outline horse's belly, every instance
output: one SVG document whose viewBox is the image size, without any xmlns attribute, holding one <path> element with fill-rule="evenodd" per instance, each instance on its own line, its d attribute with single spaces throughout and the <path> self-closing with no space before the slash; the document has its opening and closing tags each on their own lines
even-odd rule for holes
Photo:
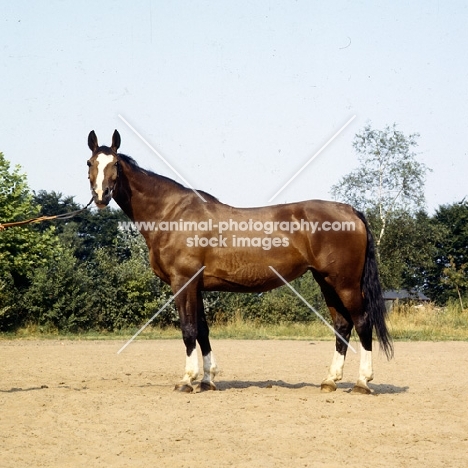
<svg viewBox="0 0 468 468">
<path fill-rule="evenodd" d="M 296 265 L 292 264 L 288 265 L 286 269 L 282 266 L 277 265 L 275 261 L 265 263 L 247 263 L 228 269 L 218 268 L 206 268 L 204 275 L 204 290 L 214 290 L 240 292 L 257 292 L 268 291 L 284 284 L 283 279 L 290 281 L 295 278 L 302 275 L 308 268 L 304 265 Z"/>
</svg>

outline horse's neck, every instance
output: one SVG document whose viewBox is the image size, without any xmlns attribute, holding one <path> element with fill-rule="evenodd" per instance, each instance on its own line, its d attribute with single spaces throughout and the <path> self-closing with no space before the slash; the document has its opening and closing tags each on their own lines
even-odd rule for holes
<svg viewBox="0 0 468 468">
<path fill-rule="evenodd" d="M 125 163 L 121 163 L 121 169 L 114 193 L 114 199 L 128 217 L 133 221 L 156 221 L 164 218 L 167 211 L 172 208 L 179 198 L 182 198 L 186 193 L 184 188 L 178 186 L 178 184 L 164 177 L 155 175 L 146 174 L 135 169 Z"/>
</svg>

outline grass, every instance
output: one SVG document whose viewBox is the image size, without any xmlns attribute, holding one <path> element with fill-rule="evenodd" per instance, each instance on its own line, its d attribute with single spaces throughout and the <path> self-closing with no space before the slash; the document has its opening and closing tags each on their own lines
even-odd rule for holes
<svg viewBox="0 0 468 468">
<path fill-rule="evenodd" d="M 333 340 L 333 333 L 321 322 L 301 323 L 265 324 L 244 320 L 238 316 L 226 323 L 215 323 L 210 326 L 210 338 L 215 339 L 250 339 L 254 340 L 271 339 L 324 340 Z M 34 326 L 18 329 L 15 333 L 8 333 L 0 334 L 0 339 L 23 339 L 27 340 L 44 339 L 94 340 L 128 340 L 140 329 L 136 328 L 127 329 L 111 332 L 105 332 L 90 331 L 82 333 L 66 333 Z M 138 340 L 151 339 L 181 339 L 181 329 L 174 327 L 147 327 L 137 338 Z"/>
<path fill-rule="evenodd" d="M 447 307 L 439 308 L 431 304 L 423 306 L 399 305 L 389 314 L 388 324 L 391 335 L 395 341 L 468 341 L 468 309 L 461 310 L 459 304 L 453 303 Z M 244 320 L 238 313 L 234 318 L 226 323 L 215 323 L 210 328 L 210 336 L 214 339 L 249 339 L 253 340 L 268 339 L 309 340 L 334 340 L 334 335 L 322 322 L 298 323 L 264 324 Z M 81 340 L 129 340 L 139 328 L 109 332 L 103 332 L 91 331 L 79 334 L 61 333 L 56 330 L 44 329 L 37 326 L 31 326 L 12 333 L 0 334 L 0 339 L 58 339 Z M 181 333 L 179 329 L 171 327 L 162 328 L 156 327 L 148 327 L 136 339 L 181 339 Z M 351 340 L 356 341 L 356 335 Z"/>
<path fill-rule="evenodd" d="M 272 339 L 305 340 L 330 340 L 334 338 L 334 333 L 319 320 L 307 323 L 293 323 L 263 324 L 244 320 L 238 313 L 235 317 L 226 323 L 221 323 L 215 324 L 210 330 L 210 336 L 219 339 Z"/>
<path fill-rule="evenodd" d="M 456 303 L 451 303 L 446 307 L 440 308 L 431 304 L 423 306 L 399 305 L 389 316 L 389 330 L 394 340 L 409 341 L 468 341 L 468 309 L 461 310 L 460 305 Z"/>
</svg>

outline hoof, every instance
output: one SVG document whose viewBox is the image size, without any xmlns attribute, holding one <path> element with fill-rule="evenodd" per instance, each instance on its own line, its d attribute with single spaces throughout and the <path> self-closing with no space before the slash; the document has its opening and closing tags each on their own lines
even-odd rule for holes
<svg viewBox="0 0 468 468">
<path fill-rule="evenodd" d="M 371 393 L 371 389 L 370 391 L 369 387 L 365 386 L 362 384 L 359 383 L 355 385 L 352 390 L 352 393 L 359 394 L 366 394 L 366 395 Z"/>
<path fill-rule="evenodd" d="M 218 390 L 213 382 L 205 382 L 201 381 L 199 385 L 199 390 L 200 392 L 209 391 L 213 391 Z"/>
<path fill-rule="evenodd" d="M 192 385 L 185 383 L 179 383 L 181 384 L 176 384 L 174 390 L 177 391 L 184 393 L 191 393 L 193 392 L 193 388 Z"/>
<path fill-rule="evenodd" d="M 326 381 L 321 383 L 321 392 L 324 393 L 330 393 L 336 391 L 337 387 L 334 381 Z"/>
</svg>

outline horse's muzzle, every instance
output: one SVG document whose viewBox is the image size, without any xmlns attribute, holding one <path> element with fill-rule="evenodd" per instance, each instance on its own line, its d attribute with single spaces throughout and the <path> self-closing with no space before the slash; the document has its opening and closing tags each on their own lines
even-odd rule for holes
<svg viewBox="0 0 468 468">
<path fill-rule="evenodd" d="M 107 187 L 104 191 L 100 190 L 92 190 L 93 200 L 96 205 L 99 209 L 102 209 L 106 207 L 110 202 L 112 198 L 112 190 L 108 188 Z"/>
</svg>

